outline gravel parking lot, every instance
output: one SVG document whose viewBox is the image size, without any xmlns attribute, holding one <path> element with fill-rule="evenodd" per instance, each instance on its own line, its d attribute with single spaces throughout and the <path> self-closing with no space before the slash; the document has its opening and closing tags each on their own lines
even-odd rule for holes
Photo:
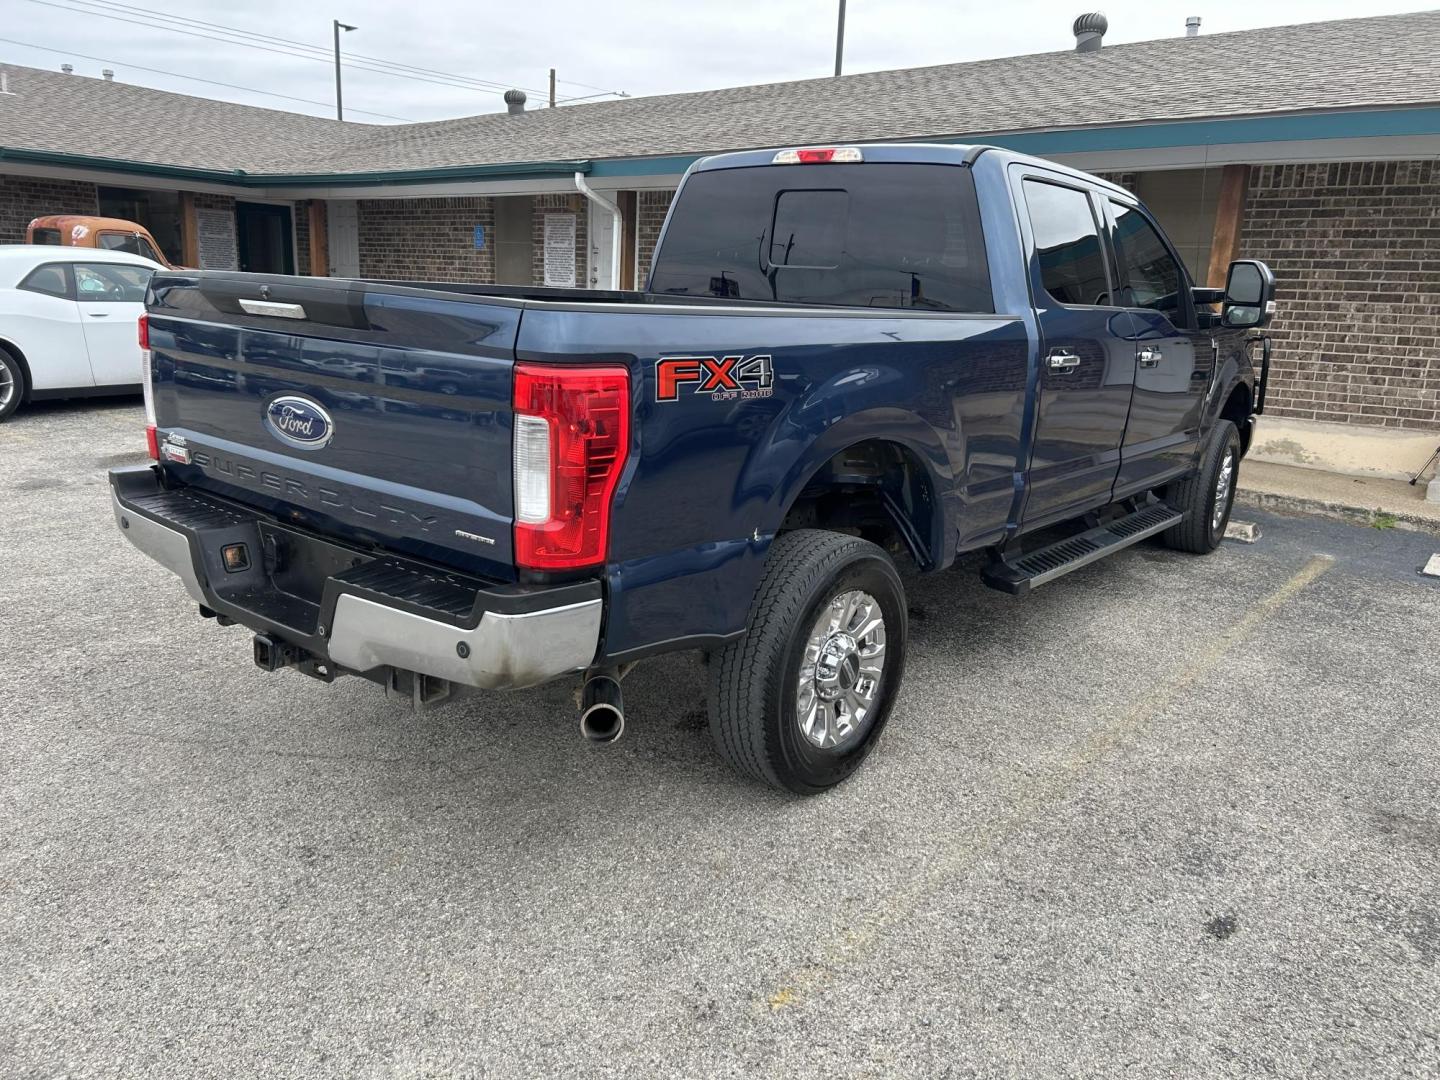
<svg viewBox="0 0 1440 1080">
<path fill-rule="evenodd" d="M 628 733 L 613 749 L 593 749 L 577 736 L 570 685 L 484 697 L 412 717 L 360 679 L 324 686 L 291 672 L 266 676 L 250 663 L 248 633 L 200 620 L 178 583 L 122 541 L 110 516 L 105 468 L 143 459 L 140 406 L 128 402 L 39 405 L 0 427 L 0 800 L 0 1075 L 29 1077 L 476 1076 L 1420 1076 L 1440 1073 L 1440 708 L 1440 582 L 1415 572 L 1440 542 L 1423 535 L 1249 512 L 1264 538 L 1201 559 L 1143 545 L 1015 601 L 960 571 L 912 582 L 913 640 L 908 680 L 885 740 L 857 779 L 826 796 L 799 802 L 737 780 L 712 755 L 704 725 L 702 663 L 691 655 L 649 661 L 627 679 Z"/>
</svg>

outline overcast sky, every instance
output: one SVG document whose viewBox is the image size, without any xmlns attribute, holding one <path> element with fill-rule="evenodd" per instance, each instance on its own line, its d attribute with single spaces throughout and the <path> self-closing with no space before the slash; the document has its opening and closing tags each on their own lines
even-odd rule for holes
<svg viewBox="0 0 1440 1080">
<path fill-rule="evenodd" d="M 407 0 L 333 0 L 326 6 L 286 0 L 189 0 L 181 6 L 138 0 L 0 0 L 0 62 L 54 69 L 69 61 L 79 74 L 95 76 L 110 66 L 119 80 L 182 93 L 333 116 L 332 17 L 358 26 L 341 41 L 346 52 L 426 69 L 441 82 L 454 75 L 528 89 L 531 107 L 543 104 L 549 67 L 558 68 L 561 98 L 619 89 L 638 96 L 830 75 L 833 65 L 837 0 Z M 1083 10 L 1077 1 L 1013 0 L 968 3 L 952 0 L 849 0 L 845 53 L 846 73 L 981 59 L 1070 48 L 1072 19 Z M 1436 1 L 1345 0 L 1200 0 L 1179 4 L 1150 1 L 1100 4 L 1110 22 L 1107 44 L 1183 35 L 1186 15 L 1201 15 L 1204 34 L 1345 17 L 1426 10 Z M 416 121 L 500 110 L 500 93 L 346 68 L 344 89 L 348 120 L 394 122 L 360 110 Z M 286 55 L 165 30 L 182 17 L 191 33 L 225 35 L 202 22 L 315 46 L 323 55 Z M 309 104 L 212 84 L 227 83 L 315 101 Z"/>
</svg>

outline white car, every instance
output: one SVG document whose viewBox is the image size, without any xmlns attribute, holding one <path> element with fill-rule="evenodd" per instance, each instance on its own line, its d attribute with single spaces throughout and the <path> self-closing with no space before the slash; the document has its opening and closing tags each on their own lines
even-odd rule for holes
<svg viewBox="0 0 1440 1080">
<path fill-rule="evenodd" d="M 153 272 L 164 268 L 158 263 L 129 253 L 98 249 L 5 244 L 0 247 L 0 421 L 4 421 L 27 399 L 139 391 L 142 375 L 136 323 L 144 310 L 144 297 Z"/>
</svg>

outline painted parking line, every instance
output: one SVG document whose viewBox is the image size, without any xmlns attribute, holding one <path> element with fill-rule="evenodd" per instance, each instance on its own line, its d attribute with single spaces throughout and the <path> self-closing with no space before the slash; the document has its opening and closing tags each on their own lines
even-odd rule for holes
<svg viewBox="0 0 1440 1080">
<path fill-rule="evenodd" d="M 1168 682 L 1136 702 L 1113 722 L 1091 734 L 1079 749 L 1050 774 L 1035 778 L 1016 800 L 1010 812 L 976 828 L 961 839 L 937 849 L 927 863 L 927 870 L 904 886 L 890 892 L 840 934 L 817 944 L 813 961 L 786 974 L 755 1006 L 762 1014 L 800 1007 L 844 972 L 872 954 L 878 941 L 887 931 L 909 919 L 926 899 L 937 893 L 976 859 L 997 849 L 1021 829 L 1072 794 L 1087 770 L 1121 748 L 1179 696 L 1210 673 L 1232 649 L 1245 641 L 1278 610 L 1335 566 L 1332 556 L 1317 554 L 1280 587 L 1251 607 L 1241 619 L 1192 656 L 1190 663 Z"/>
<path fill-rule="evenodd" d="M 1430 576 L 1440 578 L 1440 553 L 1435 553 L 1430 558 L 1426 564 L 1421 570 L 1422 575 Z"/>
</svg>

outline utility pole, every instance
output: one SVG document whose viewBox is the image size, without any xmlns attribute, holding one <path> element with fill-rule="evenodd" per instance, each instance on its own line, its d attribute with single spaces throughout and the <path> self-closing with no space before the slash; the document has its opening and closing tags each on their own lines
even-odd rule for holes
<svg viewBox="0 0 1440 1080">
<path fill-rule="evenodd" d="M 341 68 L 340 35 L 341 30 L 354 31 L 358 27 L 333 20 L 336 97 L 337 120 L 343 121 L 343 110 Z"/>
<path fill-rule="evenodd" d="M 556 106 L 556 69 L 552 67 L 549 71 L 549 96 L 548 105 L 552 108 Z"/>
<path fill-rule="evenodd" d="M 839 77 L 842 72 L 842 66 L 845 26 L 846 14 L 846 0 L 839 0 L 834 76 Z"/>
</svg>

